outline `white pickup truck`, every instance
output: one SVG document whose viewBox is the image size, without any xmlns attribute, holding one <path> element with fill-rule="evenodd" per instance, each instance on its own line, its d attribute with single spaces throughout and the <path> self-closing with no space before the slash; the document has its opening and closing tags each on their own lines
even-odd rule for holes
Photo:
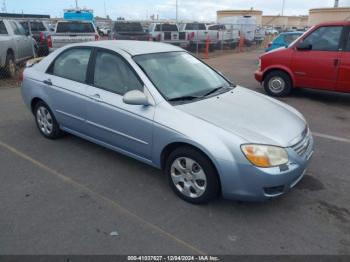
<svg viewBox="0 0 350 262">
<path fill-rule="evenodd" d="M 217 44 L 218 42 L 219 32 L 216 30 L 207 30 L 206 25 L 203 23 L 183 23 L 185 24 L 180 24 L 180 32 L 185 32 L 190 43 L 190 50 L 194 50 L 198 44 L 199 47 L 202 47 L 206 45 L 206 41 L 209 41 L 209 45 L 211 50 L 213 50 Z"/>
<path fill-rule="evenodd" d="M 66 20 L 62 21 L 58 21 L 56 25 L 55 32 L 50 35 L 48 39 L 50 52 L 55 50 L 66 45 L 74 43 L 78 43 L 99 40 L 99 35 L 95 26 L 92 21 L 81 21 Z"/>
<path fill-rule="evenodd" d="M 188 39 L 187 41 L 187 36 L 185 32 L 179 32 L 178 26 L 176 24 L 164 23 L 151 23 L 148 31 L 150 36 L 150 40 L 163 42 L 175 45 L 177 45 L 184 48 L 188 47 L 189 43 Z"/>
<path fill-rule="evenodd" d="M 35 56 L 35 40 L 30 36 L 26 34 L 24 29 L 17 21 L 11 20 L 5 20 L 0 19 L 0 69 L 4 69 L 4 73 L 6 76 L 13 77 L 16 72 L 16 64 Z"/>
<path fill-rule="evenodd" d="M 224 45 L 228 46 L 233 49 L 237 47 L 239 42 L 240 37 L 240 33 L 238 29 L 234 28 L 233 25 L 217 24 L 210 24 L 212 25 L 207 25 L 207 29 L 211 31 L 218 31 L 218 48 L 222 49 L 223 44 Z"/>
</svg>

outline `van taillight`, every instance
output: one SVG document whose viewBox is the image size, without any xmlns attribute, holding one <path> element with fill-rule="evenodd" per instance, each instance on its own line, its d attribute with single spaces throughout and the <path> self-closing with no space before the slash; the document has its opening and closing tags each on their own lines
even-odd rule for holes
<svg viewBox="0 0 350 262">
<path fill-rule="evenodd" d="M 95 41 L 98 41 L 99 39 L 99 35 L 97 34 L 95 34 Z"/>
<path fill-rule="evenodd" d="M 45 34 L 42 32 L 40 32 L 39 40 L 40 38 L 39 42 L 40 40 L 40 43 L 43 43 L 45 40 Z"/>
<path fill-rule="evenodd" d="M 49 48 L 52 48 L 53 44 L 52 46 L 52 39 L 50 34 L 47 38 L 47 43 Z"/>
</svg>

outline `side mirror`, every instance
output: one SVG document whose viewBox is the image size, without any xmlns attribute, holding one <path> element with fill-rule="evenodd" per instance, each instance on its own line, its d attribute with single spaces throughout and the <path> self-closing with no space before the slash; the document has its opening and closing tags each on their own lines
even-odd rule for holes
<svg viewBox="0 0 350 262">
<path fill-rule="evenodd" d="M 308 51 L 312 50 L 312 45 L 310 44 L 304 43 L 306 42 L 300 42 L 302 43 L 298 43 L 296 48 L 298 49 L 296 50 L 303 51 Z"/>
<path fill-rule="evenodd" d="M 123 101 L 125 104 L 134 105 L 142 105 L 146 106 L 150 105 L 148 98 L 145 93 L 144 93 L 139 90 L 134 90 L 127 92 L 123 97 Z"/>
</svg>

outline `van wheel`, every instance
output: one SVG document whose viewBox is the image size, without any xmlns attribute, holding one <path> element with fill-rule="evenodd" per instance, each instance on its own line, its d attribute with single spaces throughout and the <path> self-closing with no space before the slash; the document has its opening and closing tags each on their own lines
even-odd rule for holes
<svg viewBox="0 0 350 262">
<path fill-rule="evenodd" d="M 292 82 L 288 74 L 282 71 L 276 71 L 278 70 L 270 72 L 265 78 L 264 81 L 264 88 L 267 94 L 271 96 L 278 97 L 286 96 L 290 94 L 292 89 Z"/>
<path fill-rule="evenodd" d="M 194 204 L 203 204 L 208 202 L 217 196 L 220 190 L 218 175 L 215 168 L 207 156 L 190 147 L 181 147 L 174 150 L 169 156 L 166 162 L 165 171 L 171 188 L 181 199 Z"/>
<path fill-rule="evenodd" d="M 39 101 L 35 106 L 34 113 L 37 126 L 42 135 L 46 138 L 51 139 L 55 139 L 60 138 L 63 134 L 63 133 L 60 129 L 55 117 L 50 109 L 43 101 Z"/>
<path fill-rule="evenodd" d="M 11 54 L 7 54 L 5 68 L 5 73 L 7 77 L 14 78 L 16 74 L 16 66 L 14 56 Z"/>
</svg>

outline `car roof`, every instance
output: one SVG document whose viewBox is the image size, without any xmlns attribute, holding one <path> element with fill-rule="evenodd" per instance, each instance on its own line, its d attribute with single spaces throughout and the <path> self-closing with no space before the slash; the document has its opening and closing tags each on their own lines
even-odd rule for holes
<svg viewBox="0 0 350 262">
<path fill-rule="evenodd" d="M 148 41 L 143 41 L 121 40 L 107 40 L 103 41 L 98 41 L 76 44 L 73 46 L 84 46 L 97 47 L 109 49 L 117 52 L 122 50 L 128 53 L 132 56 L 140 55 L 144 54 L 159 53 L 168 52 L 185 51 L 180 48 L 173 45 L 156 42 Z"/>
<path fill-rule="evenodd" d="M 350 21 L 348 21 L 342 20 L 344 21 L 340 21 L 326 22 L 315 25 L 318 27 L 321 26 L 350 26 Z"/>
<path fill-rule="evenodd" d="M 296 31 L 293 31 L 289 32 L 282 32 L 281 35 L 285 35 L 298 34 L 303 34 L 306 32 Z"/>
</svg>

